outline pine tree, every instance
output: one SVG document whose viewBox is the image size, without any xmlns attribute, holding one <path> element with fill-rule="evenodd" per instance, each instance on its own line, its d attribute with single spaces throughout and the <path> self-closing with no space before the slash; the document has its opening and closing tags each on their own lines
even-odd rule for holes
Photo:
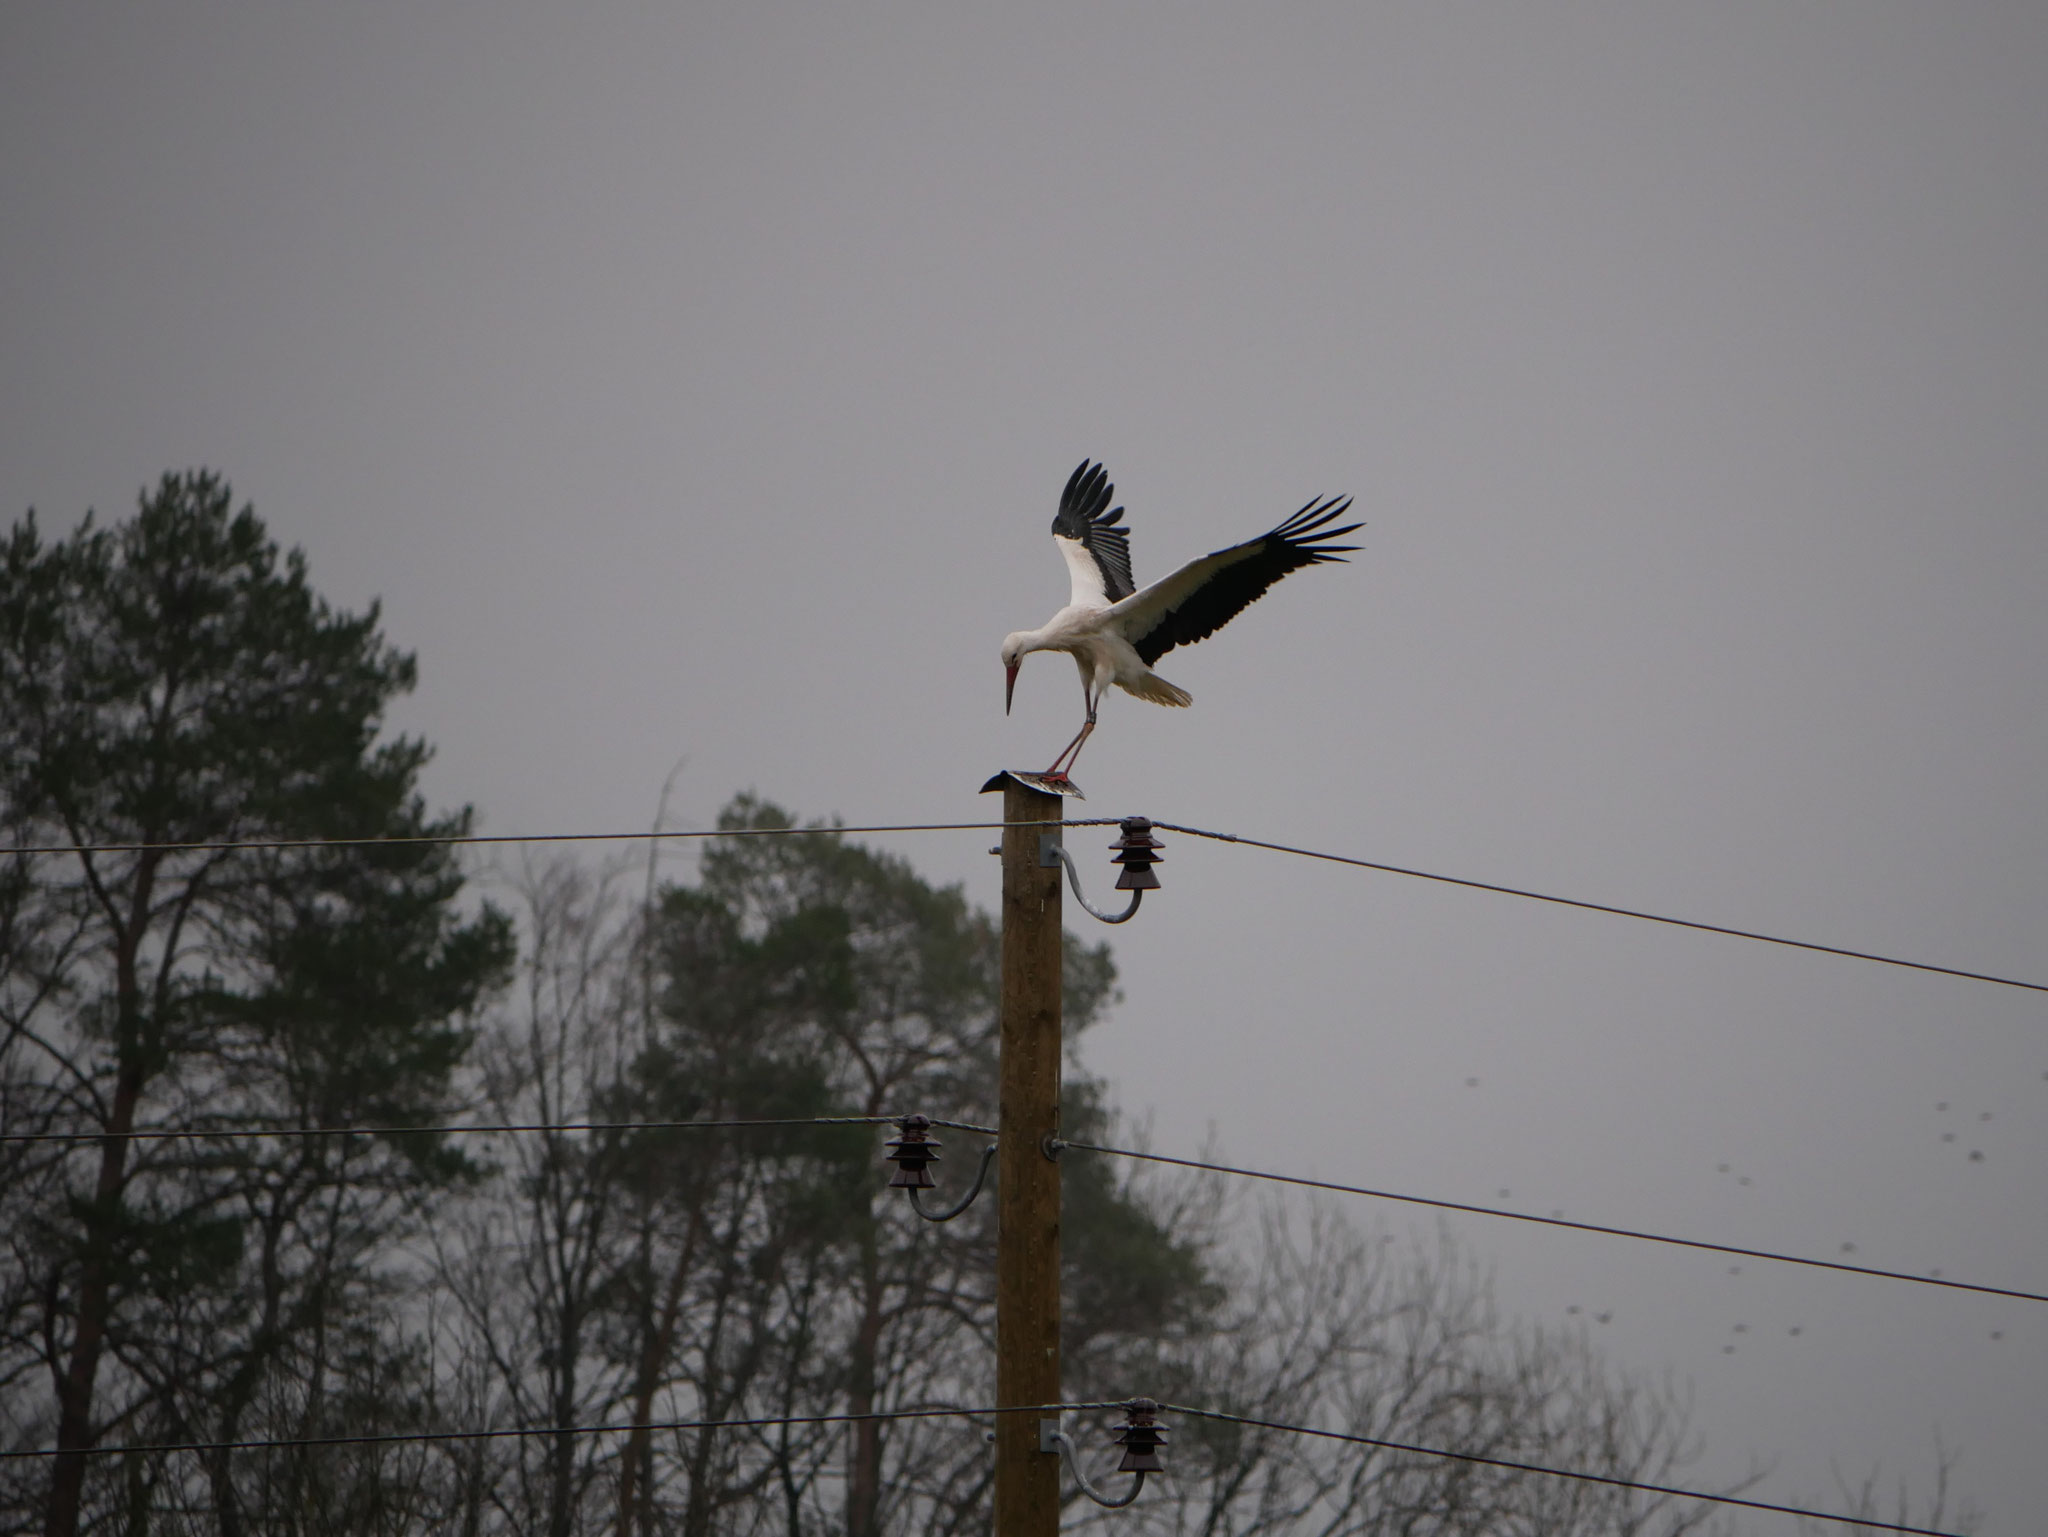
<svg viewBox="0 0 2048 1537">
<path fill-rule="evenodd" d="M 267 1522 L 249 1503 L 300 1503 L 339 1466 L 308 1458 L 151 1458 L 120 1470 L 86 1454 L 112 1425 L 127 1442 L 309 1433 L 391 1412 L 392 1345 L 374 1319 L 379 1260 L 417 1196 L 462 1174 L 462 1160 L 432 1136 L 134 1139 L 148 1128 L 419 1126 L 436 1120 L 471 1037 L 466 1016 L 510 964 L 510 925 L 489 908 L 465 908 L 455 853 L 431 839 L 465 831 L 469 814 L 431 817 L 415 788 L 429 749 L 413 738 L 378 739 L 386 706 L 415 682 L 415 662 L 383 641 L 376 611 L 338 614 L 311 590 L 301 554 L 284 556 L 221 478 L 203 471 L 165 477 L 129 522 L 46 543 L 31 512 L 0 549 L 0 820 L 13 848 L 0 887 L 0 1085 L 7 1128 L 75 1139 L 12 1145 L 0 1225 L 10 1236 L 0 1281 L 0 1399 L 13 1436 L 57 1443 L 44 1492 L 16 1491 L 53 1537 L 73 1537 L 90 1507 L 147 1501 L 159 1484 L 183 1489 L 229 1535 Z"/>
</svg>

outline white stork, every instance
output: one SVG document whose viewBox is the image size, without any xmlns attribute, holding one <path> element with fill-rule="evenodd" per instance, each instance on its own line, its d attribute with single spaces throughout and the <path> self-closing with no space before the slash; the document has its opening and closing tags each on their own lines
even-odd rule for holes
<svg viewBox="0 0 2048 1537">
<path fill-rule="evenodd" d="M 1042 777 L 1063 781 L 1095 726 L 1099 701 L 1112 683 L 1144 700 L 1175 707 L 1191 704 L 1191 695 L 1151 671 L 1151 665 L 1173 647 L 1207 638 L 1294 569 L 1339 559 L 1357 547 L 1328 544 L 1362 525 L 1326 526 L 1351 507 L 1350 497 L 1312 501 L 1267 534 L 1193 561 L 1141 590 L 1135 588 L 1130 565 L 1128 527 L 1122 524 L 1123 508 L 1108 508 L 1114 493 L 1103 466 L 1084 460 L 1068 480 L 1051 532 L 1072 576 L 1070 601 L 1040 629 L 1010 633 L 1001 644 L 1008 714 L 1022 657 L 1033 651 L 1064 651 L 1075 657 L 1087 700 L 1085 724 Z"/>
</svg>

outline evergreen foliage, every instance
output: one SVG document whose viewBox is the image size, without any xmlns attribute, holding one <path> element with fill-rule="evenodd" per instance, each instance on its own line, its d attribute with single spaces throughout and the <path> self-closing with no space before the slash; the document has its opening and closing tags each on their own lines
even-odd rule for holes
<svg viewBox="0 0 2048 1537">
<path fill-rule="evenodd" d="M 448 847 L 428 842 L 291 847 L 296 839 L 420 839 L 464 830 L 468 816 L 430 817 L 415 788 L 425 744 L 378 737 L 387 703 L 414 684 L 414 662 L 381 639 L 377 612 L 337 614 L 310 589 L 300 554 L 283 557 L 222 479 L 205 472 L 166 476 L 129 522 L 46 542 L 32 513 L 11 528 L 0 561 L 0 823 L 13 849 L 75 844 L 67 854 L 12 854 L 0 903 L 0 1087 L 9 1131 L 76 1133 L 79 1141 L 9 1147 L 0 1192 L 7 1261 L 0 1279 L 0 1404 L 7 1443 L 89 1447 L 111 1431 L 128 1441 L 312 1435 L 350 1417 L 364 1380 L 405 1374 L 395 1340 L 372 1321 L 392 1283 L 382 1260 L 423 1191 L 463 1174 L 465 1160 L 435 1137 L 129 1141 L 124 1133 L 158 1127 L 421 1125 L 440 1118 L 472 1036 L 471 1012 L 512 959 L 511 927 L 500 913 L 463 910 L 461 874 Z M 187 1463 L 60 1457 L 0 1498 L 65 1537 L 97 1506 L 208 1494 L 223 1532 L 270 1525 L 222 1457 L 196 1474 Z M 287 1485 L 334 1473 L 301 1461 Z"/>
</svg>

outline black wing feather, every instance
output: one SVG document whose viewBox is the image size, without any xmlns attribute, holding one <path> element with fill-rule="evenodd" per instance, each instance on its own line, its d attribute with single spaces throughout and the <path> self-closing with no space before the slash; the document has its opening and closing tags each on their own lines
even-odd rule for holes
<svg viewBox="0 0 2048 1537">
<path fill-rule="evenodd" d="M 1359 547 L 1327 543 L 1364 526 L 1358 523 L 1330 529 L 1327 525 L 1350 508 L 1350 497 L 1312 501 L 1257 542 L 1251 553 L 1214 573 L 1143 635 L 1131 639 L 1141 659 L 1150 666 L 1174 646 L 1198 642 L 1215 632 L 1290 572 L 1316 563 L 1337 562 Z"/>
<path fill-rule="evenodd" d="M 1113 604 L 1136 591 L 1131 571 L 1128 527 L 1121 525 L 1122 507 L 1107 510 L 1115 492 L 1103 465 L 1083 460 L 1067 482 L 1052 529 L 1053 534 L 1077 541 L 1086 548 L 1100 570 L 1107 599 Z"/>
</svg>

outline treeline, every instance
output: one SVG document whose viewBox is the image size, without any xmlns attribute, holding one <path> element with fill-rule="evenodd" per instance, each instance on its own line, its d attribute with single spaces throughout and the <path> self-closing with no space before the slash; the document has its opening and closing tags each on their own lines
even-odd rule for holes
<svg viewBox="0 0 2048 1537">
<path fill-rule="evenodd" d="M 0 1533 L 141 1533 L 986 1534 L 992 1530 L 986 1417 L 889 1418 L 898 1410 L 987 1406 L 993 1394 L 993 1202 L 931 1226 L 888 1189 L 877 1128 L 823 1125 L 712 1131 L 645 1123 L 927 1114 L 993 1124 L 997 937 L 990 918 L 898 859 L 823 830 L 707 842 L 689 880 L 659 886 L 636 870 L 526 863 L 481 882 L 447 843 L 469 816 L 430 812 L 416 788 L 427 746 L 383 733 L 384 712 L 415 676 L 367 614 L 335 613 L 215 475 L 167 476 L 128 523 L 46 539 L 31 514 L 9 532 L 0 586 L 0 1453 Z M 1148 1395 L 1242 1415 L 1629 1479 L 1671 1481 L 1691 1449 L 1676 1394 L 1612 1372 L 1578 1336 L 1513 1325 L 1450 1246 L 1360 1234 L 1327 1210 L 1237 1207 L 1212 1185 L 1135 1181 L 1108 1159 L 1065 1163 L 1066 1394 L 1077 1401 Z M 1626 1490 L 1187 1418 L 1171 1424 L 1170 1474 L 1114 1518 L 1076 1502 L 1068 1519 L 1159 1533 L 1672 1534 L 1708 1528 L 1703 1508 Z M 1066 1016 L 1077 1034 L 1115 999 L 1110 951 L 1068 938 Z M 1112 1128 L 1108 1088 L 1070 1063 L 1065 1124 L 1085 1140 Z M 723 814 L 727 829 L 792 826 L 775 805 L 741 796 Z M 971 1175 L 980 1140 L 948 1133 L 945 1191 Z M 423 1129 L 461 1124 L 640 1128 L 463 1135 Z"/>
</svg>

